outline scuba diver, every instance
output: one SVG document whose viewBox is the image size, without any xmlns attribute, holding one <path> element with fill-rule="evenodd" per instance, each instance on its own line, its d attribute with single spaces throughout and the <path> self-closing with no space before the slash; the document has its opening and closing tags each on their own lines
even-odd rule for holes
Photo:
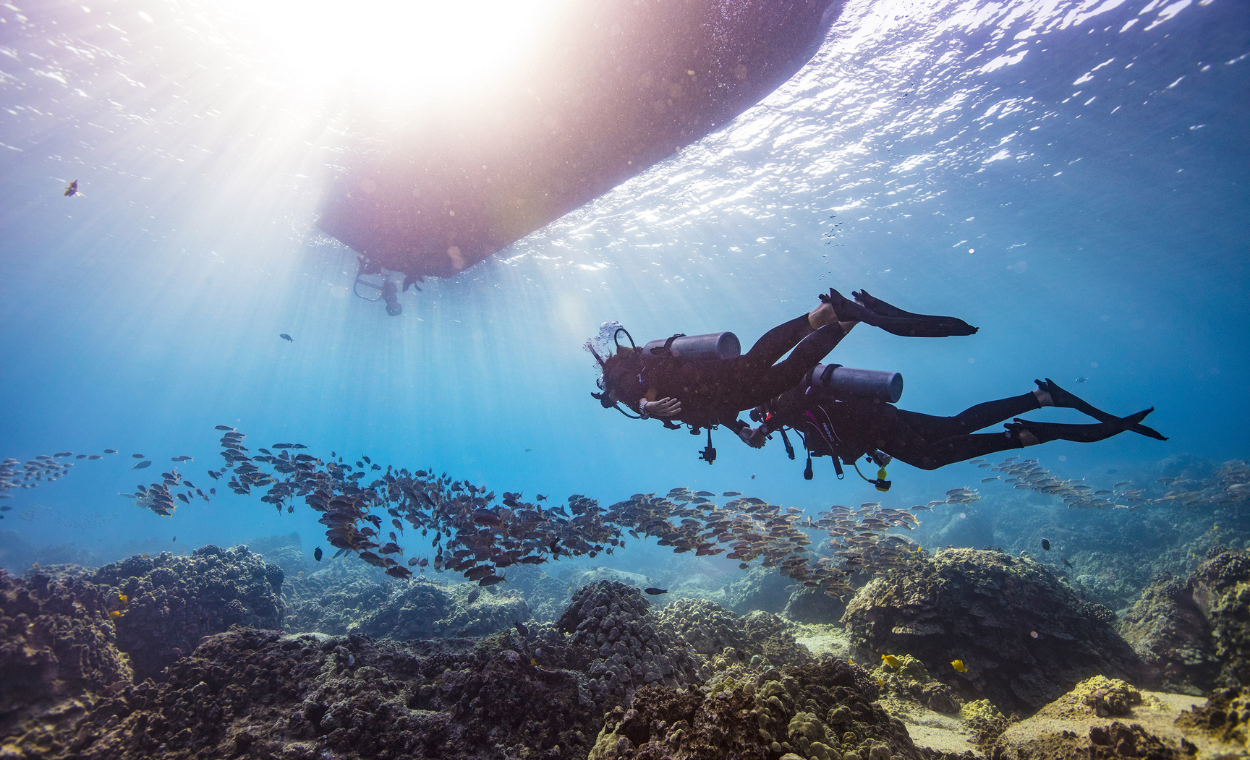
<svg viewBox="0 0 1250 760">
<path fill-rule="evenodd" d="M 861 321 L 900 336 L 939 337 L 974 334 L 978 329 L 957 318 L 909 313 L 860 291 L 851 302 L 832 288 L 814 311 L 771 329 L 744 355 L 738 356 L 738 341 L 730 332 L 703 336 L 680 336 L 649 342 L 640 350 L 624 328 L 616 326 L 611 335 L 617 353 L 604 357 L 587 344 L 599 364 L 601 393 L 592 394 L 602 405 L 634 418 L 658 417 L 672 430 L 686 423 L 696 435 L 703 426 L 709 429 L 708 446 L 700 457 L 711 464 L 715 458 L 709 430 L 723 424 L 751 446 L 760 448 L 772 433 L 791 427 L 802 433 L 810 455 L 836 454 L 849 464 L 866 453 L 883 467 L 891 456 L 926 470 L 1008 448 L 1019 448 L 1058 439 L 1093 442 L 1138 426 L 1151 409 L 1123 419 L 1101 412 L 1048 381 L 1032 393 L 977 406 L 949 419 L 895 409 L 903 381 L 897 374 L 821 366 L 819 362 Z M 1067 425 L 1020 420 L 1007 424 L 1007 433 L 972 435 L 975 431 L 1046 405 L 1071 407 L 1102 420 L 1094 425 Z M 738 413 L 752 408 L 759 426 L 753 427 L 738 419 Z M 629 338 L 630 346 L 620 345 L 620 334 Z"/>
<path fill-rule="evenodd" d="M 380 263 L 372 262 L 363 255 L 358 255 L 358 270 L 353 289 L 354 294 L 358 297 L 370 301 L 385 301 L 387 314 L 391 316 L 399 316 L 402 312 L 402 306 L 399 302 L 398 297 L 400 290 L 394 281 L 384 271 Z M 360 285 L 376 290 L 379 294 L 375 297 L 363 296 L 359 290 Z M 405 275 L 403 291 L 412 286 L 422 290 L 414 284 L 411 275 Z M 380 283 L 361 278 L 367 275 L 379 275 L 381 279 Z"/>
</svg>

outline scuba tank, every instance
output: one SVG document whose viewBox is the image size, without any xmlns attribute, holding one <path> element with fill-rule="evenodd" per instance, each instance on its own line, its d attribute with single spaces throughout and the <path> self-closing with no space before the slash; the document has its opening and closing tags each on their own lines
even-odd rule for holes
<svg viewBox="0 0 1250 760">
<path fill-rule="evenodd" d="M 817 393 L 824 392 L 839 400 L 850 398 L 859 398 L 872 399 L 888 403 L 895 403 L 900 400 L 903 389 L 903 379 L 900 373 L 895 372 L 849 368 L 838 365 L 816 365 L 806 378 L 807 385 Z"/>
<path fill-rule="evenodd" d="M 679 359 L 698 360 L 738 358 L 741 354 L 740 341 L 733 332 L 722 332 L 717 333 L 689 336 L 678 334 L 668 338 L 649 341 L 642 350 L 643 356 L 669 357 Z"/>
</svg>

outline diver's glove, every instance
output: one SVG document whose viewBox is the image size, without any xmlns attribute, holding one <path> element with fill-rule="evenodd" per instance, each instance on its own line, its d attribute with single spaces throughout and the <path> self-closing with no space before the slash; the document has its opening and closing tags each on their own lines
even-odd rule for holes
<svg viewBox="0 0 1250 760">
<path fill-rule="evenodd" d="M 767 433 L 762 425 L 754 428 L 745 425 L 737 431 L 738 435 L 742 441 L 753 448 L 763 448 L 767 439 Z"/>
<path fill-rule="evenodd" d="M 639 407 L 641 414 L 645 417 L 673 417 L 681 414 L 681 405 L 679 401 L 670 397 L 666 397 L 657 401 L 652 402 L 644 400 L 640 401 Z"/>
</svg>

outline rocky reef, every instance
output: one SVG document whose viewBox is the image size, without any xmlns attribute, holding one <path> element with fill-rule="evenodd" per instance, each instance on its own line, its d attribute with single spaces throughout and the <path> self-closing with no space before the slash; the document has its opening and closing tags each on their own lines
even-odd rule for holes
<svg viewBox="0 0 1250 760">
<path fill-rule="evenodd" d="M 0 569 L 0 685 L 0 735 L 12 733 L 22 721 L 40 710 L 51 709 L 59 701 L 72 699 L 84 693 L 105 691 L 114 684 L 128 684 L 133 676 L 128 658 L 118 649 L 109 606 L 98 587 L 82 579 L 81 568 L 78 574 L 38 572 L 25 579 L 16 578 Z M 78 705 L 70 705 L 67 712 L 77 712 Z"/>
<path fill-rule="evenodd" d="M 530 612 L 525 600 L 518 592 L 505 589 L 480 589 L 475 583 L 445 584 L 417 576 L 405 583 L 397 583 L 355 558 L 335 562 L 332 567 L 312 575 L 288 581 L 284 596 L 289 607 L 284 630 L 335 635 L 358 633 L 377 639 L 411 640 L 446 637 L 482 636 L 530 618 Z"/>
<path fill-rule="evenodd" d="M 1165 572 L 1155 577 L 1120 623 L 1120 632 L 1154 672 L 1154 677 L 1168 689 L 1199 694 L 1211 687 L 1219 670 L 1209 624 L 1194 598 L 1190 584 Z"/>
<path fill-rule="evenodd" d="M 1014 557 L 998 551 L 947 549 L 931 557 L 921 557 L 869 583 L 849 604 L 844 620 L 858 659 L 875 661 L 883 654 L 911 654 L 966 699 L 988 698 L 1001 709 L 1029 713 L 1063 694 L 1080 680 L 1096 674 L 1139 680 L 1147 673 L 1142 661 L 1113 628 L 1114 616 L 1103 607 L 1086 603 L 1044 566 L 1026 557 Z M 963 672 L 951 664 L 958 659 L 967 671 Z"/>
<path fill-rule="evenodd" d="M 284 575 L 280 567 L 265 562 L 242 546 L 226 550 L 209 544 L 184 557 L 165 553 L 152 557 L 141 555 L 102 567 L 85 578 L 103 589 L 106 598 L 123 595 L 128 599 L 114 621 L 118 647 L 130 656 L 137 679 L 157 676 L 161 670 L 192 651 L 204 636 L 228 630 L 233 625 L 280 629 L 283 612 L 281 591 Z"/>
<path fill-rule="evenodd" d="M 648 613 L 649 603 L 637 589 L 614 581 L 600 581 L 579 589 L 555 627 L 568 636 L 568 645 L 582 652 L 581 658 L 588 677 L 587 687 L 593 700 L 603 706 L 630 701 L 638 687 L 657 682 L 675 688 L 706 677 L 703 664 L 680 642 L 659 633 Z"/>
<path fill-rule="evenodd" d="M 770 669 L 743 683 L 728 679 L 708 688 L 694 686 L 682 691 L 659 685 L 640 688 L 630 709 L 617 707 L 610 713 L 590 755 L 591 760 L 721 760 L 726 757 L 744 760 L 794 760 L 799 757 L 814 760 L 881 760 L 922 757 L 902 724 L 873 702 L 878 693 L 863 670 L 828 656 L 820 661 L 783 669 Z"/>
</svg>

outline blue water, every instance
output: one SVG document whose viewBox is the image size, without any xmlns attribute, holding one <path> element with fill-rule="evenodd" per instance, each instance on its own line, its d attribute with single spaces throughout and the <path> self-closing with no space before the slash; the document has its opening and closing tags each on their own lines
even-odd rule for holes
<svg viewBox="0 0 1250 760">
<path fill-rule="evenodd" d="M 1128 434 L 1094 445 L 1053 443 L 1026 451 L 1063 478 L 1110 479 L 1180 453 L 1218 461 L 1249 457 L 1250 329 L 1250 15 L 1238 0 L 1091 2 L 851 2 L 810 65 L 734 123 L 456 278 L 403 294 L 401 318 L 351 295 L 356 257 L 313 227 L 322 190 L 337 167 L 388 126 L 362 118 L 341 89 L 312 94 L 283 86 L 254 51 L 214 25 L 213 7 L 120 1 L 98 5 L 14 2 L 0 10 L 0 260 L 0 457 L 120 449 L 119 456 L 79 463 L 65 479 L 15 494 L 0 526 L 34 547 L 74 544 L 106 561 L 140 551 L 238 543 L 277 532 L 300 531 L 307 552 L 321 540 L 312 511 L 278 514 L 256 498 L 225 493 L 160 518 L 122 498 L 181 454 L 195 457 L 180 471 L 204 486 L 204 469 L 220 466 L 214 424 L 236 425 L 254 445 L 290 441 L 412 468 L 428 466 L 494 489 L 613 500 L 678 486 L 739 491 L 810 511 L 881 497 L 855 476 L 838 483 L 826 459 L 808 483 L 776 442 L 754 452 L 719 430 L 714 467 L 695 458 L 704 440 L 624 418 L 594 403 L 594 361 L 580 348 L 605 320 L 620 320 L 639 339 L 733 329 L 747 346 L 769 327 L 813 308 L 822 289 L 863 289 L 911 311 L 957 315 L 982 328 L 973 338 L 903 339 L 861 325 L 830 358 L 843 365 L 898 370 L 907 380 L 901 407 L 939 415 L 1032 389 L 1033 378 L 1050 377 L 1120 415 L 1155 406 L 1148 423 L 1172 438 L 1164 443 Z M 886 505 L 903 507 L 978 481 L 983 472 L 962 464 L 929 473 L 897 464 Z M 630 569 L 650 555 L 625 550 L 609 562 Z M 1049 410 L 1033 417 L 1082 422 L 1073 412 Z M 146 454 L 156 466 L 133 473 L 131 453 Z M 83 197 L 61 197 L 70 179 L 80 180 Z"/>
</svg>

